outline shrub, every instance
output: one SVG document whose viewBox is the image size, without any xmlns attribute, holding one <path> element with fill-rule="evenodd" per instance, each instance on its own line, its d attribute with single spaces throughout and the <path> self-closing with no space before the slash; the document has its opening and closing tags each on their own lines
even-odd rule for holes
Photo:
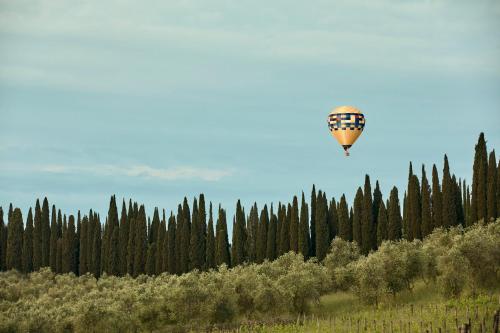
<svg viewBox="0 0 500 333">
<path fill-rule="evenodd" d="M 354 285 L 352 287 L 353 292 L 362 300 L 370 304 L 374 304 L 378 305 L 380 298 L 385 292 L 387 287 L 387 283 L 384 278 L 383 262 L 379 256 L 370 255 L 366 257 L 361 258 L 353 264 L 355 281 Z"/>
<path fill-rule="evenodd" d="M 464 234 L 460 242 L 456 244 L 457 248 L 463 256 L 467 259 L 470 270 L 469 281 L 471 287 L 474 294 L 478 288 L 491 288 L 499 281 L 499 277 L 500 249 L 500 237 L 498 233 L 494 233 L 495 228 L 489 228 L 482 226 L 473 228 Z"/>
<path fill-rule="evenodd" d="M 332 240 L 329 252 L 324 260 L 325 265 L 330 271 L 336 268 L 347 266 L 350 263 L 357 260 L 360 256 L 360 251 L 358 246 L 356 242 L 349 242 L 338 237 Z"/>
<path fill-rule="evenodd" d="M 360 251 L 356 242 L 349 242 L 337 237 L 332 241 L 329 252 L 323 262 L 327 270 L 331 280 L 331 285 L 334 290 L 347 290 L 353 282 L 352 269 L 347 265 L 359 259 L 360 255 Z"/>
<path fill-rule="evenodd" d="M 460 295 L 466 284 L 469 271 L 468 263 L 466 259 L 456 248 L 452 248 L 442 256 L 438 258 L 438 268 L 439 274 L 438 281 L 441 287 L 441 292 L 448 297 L 456 297 Z"/>
</svg>

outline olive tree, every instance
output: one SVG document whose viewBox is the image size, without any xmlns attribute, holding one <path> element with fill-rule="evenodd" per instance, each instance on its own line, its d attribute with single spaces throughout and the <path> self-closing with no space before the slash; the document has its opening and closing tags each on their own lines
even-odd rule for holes
<svg viewBox="0 0 500 333">
<path fill-rule="evenodd" d="M 352 286 L 352 291 L 362 300 L 370 304 L 376 304 L 377 306 L 381 296 L 387 291 L 387 283 L 384 277 L 384 273 L 383 262 L 379 256 L 369 255 L 369 256 L 361 258 L 353 264 L 354 274 L 354 283 Z"/>
</svg>

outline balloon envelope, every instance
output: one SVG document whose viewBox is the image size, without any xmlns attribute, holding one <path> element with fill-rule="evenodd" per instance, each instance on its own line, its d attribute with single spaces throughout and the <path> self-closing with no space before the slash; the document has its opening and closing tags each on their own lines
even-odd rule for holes
<svg viewBox="0 0 500 333">
<path fill-rule="evenodd" d="M 365 125 L 365 118 L 359 109 L 352 106 L 340 106 L 331 111 L 328 117 L 328 126 L 331 133 L 344 148 L 346 150 L 351 147 L 361 134 Z"/>
</svg>

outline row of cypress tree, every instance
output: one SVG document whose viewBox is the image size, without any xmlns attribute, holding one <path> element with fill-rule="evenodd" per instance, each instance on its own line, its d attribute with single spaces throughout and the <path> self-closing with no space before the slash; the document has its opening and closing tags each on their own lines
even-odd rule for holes
<svg viewBox="0 0 500 333">
<path fill-rule="evenodd" d="M 410 162 L 408 182 L 401 208 L 397 187 L 393 187 L 388 198 L 384 202 L 378 180 L 372 192 L 370 178 L 366 174 L 363 188 L 359 186 L 350 209 L 344 194 L 338 202 L 313 186 L 310 198 L 294 196 L 290 203 L 266 206 L 260 209 L 254 203 L 247 215 L 239 200 L 233 217 L 232 242 L 229 242 L 226 212 L 220 205 L 213 211 L 212 203 L 206 204 L 203 193 L 190 206 L 186 197 L 168 217 L 155 208 L 152 218 L 147 217 L 144 206 L 131 201 L 122 203 L 120 214 L 115 196 L 111 197 L 108 213 L 102 225 L 100 215 L 91 210 L 83 216 L 63 215 L 54 205 L 50 208 L 47 198 L 36 202 L 34 210 L 29 209 L 25 223 L 20 209 L 10 205 L 5 226 L 2 210 L 0 206 L 0 270 L 16 269 L 23 272 L 31 272 L 47 266 L 57 273 L 92 274 L 98 277 L 102 274 L 121 275 L 159 274 L 165 272 L 180 274 L 194 269 L 207 270 L 223 264 L 234 266 L 249 262 L 261 263 L 265 260 L 273 260 L 285 253 L 292 251 L 303 254 L 305 258 L 315 257 L 321 260 L 325 257 L 332 239 L 338 237 L 358 243 L 363 253 L 375 250 L 384 240 L 421 239 L 438 227 L 448 227 L 460 224 L 467 226 L 481 220 L 487 221 L 500 216 L 500 166 L 493 151 L 488 155 L 484 136 L 482 132 L 475 149 L 472 186 L 450 174 L 449 162 L 445 154 L 441 180 L 434 164 L 430 182 L 423 165 L 420 178 L 414 172 Z"/>
</svg>

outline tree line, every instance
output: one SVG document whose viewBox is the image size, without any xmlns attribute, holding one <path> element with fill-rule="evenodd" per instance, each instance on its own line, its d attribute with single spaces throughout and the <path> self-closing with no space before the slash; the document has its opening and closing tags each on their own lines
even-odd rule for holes
<svg viewBox="0 0 500 333">
<path fill-rule="evenodd" d="M 482 132 L 475 147 L 472 181 L 471 186 L 451 173 L 446 154 L 441 179 L 434 164 L 429 179 L 423 164 L 419 178 L 410 162 L 407 187 L 400 204 L 398 188 L 394 187 L 385 201 L 377 180 L 373 192 L 370 177 L 366 175 L 363 187 L 358 188 L 350 208 L 344 194 L 339 201 L 313 186 L 310 197 L 295 195 L 290 203 L 279 203 L 277 207 L 265 205 L 261 210 L 254 203 L 247 214 L 239 199 L 232 220 L 232 239 L 229 243 L 226 210 L 206 202 L 202 193 L 190 205 L 187 198 L 167 217 L 165 212 L 155 208 L 152 218 L 146 216 L 145 207 L 131 200 L 127 203 L 123 199 L 119 213 L 116 197 L 111 196 L 108 213 L 102 224 L 100 214 L 91 210 L 87 214 L 65 215 L 45 198 L 41 203 L 37 200 L 34 209 L 30 208 L 24 221 L 21 210 L 10 204 L 5 225 L 3 211 L 0 206 L 0 270 L 15 269 L 26 274 L 46 266 L 56 273 L 92 274 L 98 278 L 103 274 L 121 276 L 157 275 L 163 272 L 180 274 L 195 270 L 208 270 L 224 264 L 231 268 L 246 263 L 260 263 L 273 260 L 290 251 L 301 254 L 305 259 L 314 257 L 321 261 L 325 258 L 334 237 L 357 243 L 363 255 L 377 249 L 384 240 L 423 239 L 437 227 L 469 226 L 481 220 L 490 221 L 500 216 L 500 165 L 493 150 L 488 154 L 485 138 Z"/>
</svg>

